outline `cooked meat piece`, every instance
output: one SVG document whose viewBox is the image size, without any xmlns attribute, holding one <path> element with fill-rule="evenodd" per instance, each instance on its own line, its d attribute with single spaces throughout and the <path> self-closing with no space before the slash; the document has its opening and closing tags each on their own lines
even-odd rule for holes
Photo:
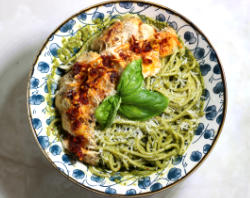
<svg viewBox="0 0 250 198">
<path fill-rule="evenodd" d="M 95 122 L 94 113 L 96 108 L 105 97 L 113 93 L 115 89 L 115 85 L 118 75 L 115 69 L 103 66 L 101 56 L 93 52 L 88 52 L 81 55 L 71 69 L 60 81 L 59 87 L 60 88 L 56 96 L 56 106 L 61 115 L 63 129 L 70 133 L 73 137 L 81 137 L 85 139 L 84 145 L 81 143 L 81 149 L 78 149 L 78 156 L 80 152 L 84 157 L 80 159 L 88 164 L 90 159 L 96 159 L 96 152 L 90 152 L 90 150 L 96 148 L 94 137 L 94 132 Z M 69 143 L 74 142 L 67 140 Z M 69 150 L 74 153 L 74 150 Z"/>
<path fill-rule="evenodd" d="M 159 53 L 160 57 L 164 57 L 172 54 L 176 48 L 177 49 L 179 47 L 181 48 L 182 46 L 175 31 L 175 30 L 170 27 L 168 27 L 157 33 L 155 34 L 155 38 L 153 42 L 153 49 L 160 52 Z"/>
<path fill-rule="evenodd" d="M 63 144 L 64 148 L 68 150 L 69 152 L 74 153 L 79 160 L 91 165 L 96 165 L 99 161 L 99 154 L 96 150 L 96 146 L 94 142 L 92 143 L 87 142 L 86 139 L 81 136 L 77 136 L 75 137 L 70 135 L 65 139 L 63 140 Z M 86 148 L 86 144 L 87 145 L 90 147 L 88 147 Z M 94 141 L 94 139 L 91 139 L 91 141 Z M 90 146 L 88 145 L 92 145 L 93 146 Z"/>
<path fill-rule="evenodd" d="M 134 35 L 136 39 L 141 40 L 151 39 L 151 38 L 157 30 L 151 26 L 147 24 L 143 24 L 141 20 L 137 17 L 133 16 L 128 16 L 126 17 L 125 17 L 120 21 L 115 22 L 115 23 L 105 30 L 101 36 L 92 43 L 92 49 L 100 52 L 101 51 L 108 48 L 112 48 L 123 45 L 123 44 L 128 43 L 128 42 L 132 35 Z"/>
<path fill-rule="evenodd" d="M 161 31 L 162 32 L 157 32 L 156 28 L 142 22 L 138 17 L 132 16 L 128 16 L 122 20 L 115 23 L 105 30 L 101 37 L 99 38 L 93 43 L 92 48 L 96 50 L 100 51 L 101 55 L 105 57 L 109 57 L 109 61 L 117 65 L 117 69 L 121 72 L 126 66 L 130 62 L 135 59 L 142 58 L 143 62 L 142 66 L 144 78 L 145 77 L 154 75 L 159 72 L 161 66 L 160 62 L 160 58 L 172 54 L 175 48 L 182 47 L 175 32 L 172 28 L 168 27 Z"/>
</svg>

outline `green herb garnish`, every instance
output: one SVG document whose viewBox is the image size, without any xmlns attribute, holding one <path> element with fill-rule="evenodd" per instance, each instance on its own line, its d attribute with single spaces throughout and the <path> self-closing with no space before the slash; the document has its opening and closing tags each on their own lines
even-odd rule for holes
<svg viewBox="0 0 250 198">
<path fill-rule="evenodd" d="M 110 126 L 112 123 L 117 113 L 118 109 L 120 106 L 121 100 L 120 96 L 116 95 L 106 98 L 106 99 L 99 105 L 95 112 L 95 116 L 99 123 L 101 127 L 101 129 L 103 129 Z"/>
<path fill-rule="evenodd" d="M 155 116 L 161 114 L 165 110 L 168 105 L 168 98 L 156 91 L 151 91 L 144 88 L 144 79 L 142 73 L 142 60 L 141 59 L 130 62 L 122 74 L 120 80 L 117 87 L 117 94 L 113 96 L 107 98 L 100 104 L 95 113 L 96 118 L 98 123 L 101 125 L 101 130 L 111 125 L 118 111 L 123 116 L 129 119 L 134 120 L 147 120 Z"/>
<path fill-rule="evenodd" d="M 141 65 L 142 61 L 141 59 L 133 61 L 131 63 L 127 65 L 120 78 L 117 88 L 119 95 L 123 96 L 127 96 L 133 93 L 139 89 L 143 86 L 144 86 L 144 79 L 142 73 L 142 69 Z"/>
<path fill-rule="evenodd" d="M 120 113 L 124 116 L 132 120 L 146 120 L 157 115 L 158 115 L 163 112 L 168 105 L 168 100 L 165 96 L 160 93 L 156 91 L 152 91 L 145 89 L 139 89 L 134 93 L 128 96 L 124 97 L 122 97 L 122 104 L 119 109 L 119 113 Z"/>
</svg>

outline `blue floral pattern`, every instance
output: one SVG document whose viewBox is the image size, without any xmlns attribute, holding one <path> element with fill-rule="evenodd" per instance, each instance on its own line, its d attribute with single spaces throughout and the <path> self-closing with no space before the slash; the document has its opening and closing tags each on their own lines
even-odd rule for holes
<svg viewBox="0 0 250 198">
<path fill-rule="evenodd" d="M 185 41 L 189 43 L 189 44 L 193 44 L 197 41 L 196 40 L 194 33 L 189 31 L 187 31 L 184 33 L 184 37 Z"/>
<path fill-rule="evenodd" d="M 203 123 L 199 123 L 194 133 L 196 135 L 200 135 L 202 132 L 204 128 L 204 124 Z"/>
<path fill-rule="evenodd" d="M 49 150 L 52 155 L 57 156 L 55 155 L 60 155 L 61 151 L 62 153 L 62 148 L 60 146 L 56 144 L 56 145 L 51 146 Z"/>
<path fill-rule="evenodd" d="M 47 73 L 48 72 L 50 67 L 49 66 L 46 62 L 39 62 L 38 65 L 37 69 L 38 67 L 38 71 L 42 72 L 43 73 Z"/>
<path fill-rule="evenodd" d="M 207 120 L 212 120 L 216 117 L 217 113 L 216 106 L 214 105 L 210 105 L 212 106 L 208 106 L 205 111 L 206 112 L 205 116 L 206 115 Z"/>
<path fill-rule="evenodd" d="M 217 64 L 216 64 L 213 69 L 214 74 L 221 74 L 220 66 Z"/>
<path fill-rule="evenodd" d="M 51 120 L 54 120 L 54 116 L 52 116 L 47 119 L 46 120 L 46 124 L 49 125 L 51 125 L 49 124 L 53 121 Z"/>
<path fill-rule="evenodd" d="M 82 13 L 80 14 L 76 17 L 80 20 L 85 21 L 87 17 L 86 13 Z"/>
<path fill-rule="evenodd" d="M 72 176 L 77 179 L 83 179 L 85 175 L 85 174 L 82 170 L 76 169 L 74 170 L 73 171 L 73 172 Z"/>
<path fill-rule="evenodd" d="M 172 160 L 172 164 L 175 165 L 176 165 L 180 164 L 183 158 L 182 156 L 178 156 L 176 157 Z"/>
<path fill-rule="evenodd" d="M 202 95 L 204 100 L 207 100 L 210 96 L 210 95 L 209 91 L 205 88 L 203 91 L 203 95 Z"/>
<path fill-rule="evenodd" d="M 54 57 L 58 57 L 57 53 L 59 48 L 61 47 L 56 43 L 52 43 L 49 47 L 50 54 L 51 53 Z"/>
<path fill-rule="evenodd" d="M 201 64 L 200 67 L 200 69 L 202 76 L 206 76 L 211 69 L 211 66 L 208 64 Z"/>
<path fill-rule="evenodd" d="M 150 191 L 153 191 L 151 192 L 159 190 L 162 188 L 162 184 L 160 183 L 155 183 L 150 187 Z"/>
<path fill-rule="evenodd" d="M 38 136 L 38 141 L 43 149 L 45 149 L 49 147 L 49 140 L 48 136 Z"/>
<path fill-rule="evenodd" d="M 31 96 L 29 100 L 29 103 L 32 105 L 39 105 L 45 101 L 45 99 L 43 95 L 37 94 L 35 94 Z"/>
<path fill-rule="evenodd" d="M 122 177 L 118 174 L 112 176 L 108 179 L 111 181 L 120 181 Z"/>
<path fill-rule="evenodd" d="M 96 176 L 97 175 L 92 175 L 90 179 L 95 182 L 100 183 L 105 179 L 104 177 Z"/>
<path fill-rule="evenodd" d="M 220 125 L 222 121 L 223 117 L 223 114 L 220 114 L 216 119 L 217 124 Z"/>
<path fill-rule="evenodd" d="M 217 61 L 216 54 L 214 51 L 215 50 L 212 50 L 209 57 L 211 61 L 217 62 L 215 61 Z"/>
<path fill-rule="evenodd" d="M 182 172 L 180 168 L 171 168 L 168 173 L 167 178 L 172 181 L 176 181 L 177 180 L 181 177 L 182 173 Z"/>
<path fill-rule="evenodd" d="M 76 21 L 72 19 L 70 20 L 63 25 L 60 29 L 60 31 L 64 33 L 70 31 L 72 29 L 76 22 L 74 22 Z"/>
<path fill-rule="evenodd" d="M 145 189 L 150 186 L 151 182 L 151 181 L 150 177 L 143 177 L 145 178 L 140 178 L 138 181 L 138 187 L 142 189 Z"/>
<path fill-rule="evenodd" d="M 166 20 L 165 15 L 161 14 L 160 14 L 156 16 L 156 20 L 163 22 Z"/>
<path fill-rule="evenodd" d="M 135 195 L 136 194 L 136 190 L 134 189 L 130 189 L 126 191 L 126 195 Z"/>
<path fill-rule="evenodd" d="M 116 189 L 109 187 L 107 189 L 106 187 L 105 193 L 110 194 L 116 194 Z"/>
<path fill-rule="evenodd" d="M 222 82 L 221 81 L 217 83 L 216 84 L 214 88 L 213 87 L 213 92 L 216 94 L 218 94 L 222 92 L 224 92 L 224 86 Z"/>
<path fill-rule="evenodd" d="M 37 130 L 41 128 L 42 127 L 42 123 L 40 119 L 38 118 L 33 118 L 32 120 L 32 124 L 35 130 L 36 129 Z"/>
<path fill-rule="evenodd" d="M 55 94 L 57 88 L 57 84 L 53 83 L 52 82 L 51 89 L 51 93 L 54 94 Z M 48 93 L 48 88 L 47 83 L 44 88 L 44 92 L 47 93 Z"/>
<path fill-rule="evenodd" d="M 98 19 L 103 20 L 104 18 L 104 14 L 100 12 L 95 12 L 92 17 L 92 20 L 97 20 Z"/>
<path fill-rule="evenodd" d="M 30 80 L 30 89 L 34 89 L 38 88 L 40 80 L 39 82 L 39 79 L 32 77 Z"/>
<path fill-rule="evenodd" d="M 200 161 L 200 160 L 202 157 L 202 153 L 198 151 L 194 151 L 191 153 L 190 160 L 196 162 Z"/>
<path fill-rule="evenodd" d="M 196 49 L 195 47 L 194 55 L 197 60 L 198 58 L 198 60 L 203 58 L 205 54 L 205 52 L 204 48 L 198 47 Z"/>
<path fill-rule="evenodd" d="M 205 129 L 204 137 L 205 139 L 209 139 L 213 137 L 214 135 L 214 129 L 207 129 L 206 131 Z"/>
<path fill-rule="evenodd" d="M 203 148 L 203 153 L 206 154 L 207 154 L 211 147 L 211 145 L 209 144 L 205 144 Z"/>
<path fill-rule="evenodd" d="M 127 9 L 131 8 L 133 4 L 132 2 L 121 2 L 119 3 L 120 7 Z"/>
<path fill-rule="evenodd" d="M 85 11 L 70 19 L 59 28 L 48 40 L 35 64 L 29 83 L 29 95 L 28 100 L 31 117 L 31 123 L 38 141 L 41 147 L 59 170 L 75 181 L 90 188 L 109 194 L 114 194 L 135 195 L 152 191 L 157 191 L 181 179 L 197 165 L 209 151 L 218 135 L 218 131 L 224 117 L 224 102 L 225 84 L 222 74 L 222 70 L 217 55 L 212 47 L 203 35 L 195 27 L 180 16 L 168 10 L 146 3 L 138 2 L 125 1 L 117 3 L 111 2 Z M 58 58 L 58 51 L 62 45 L 62 41 L 63 37 L 68 38 L 76 33 L 82 25 L 91 24 L 96 20 L 101 21 L 108 16 L 113 18 L 126 13 L 140 14 L 149 16 L 156 20 L 166 22 L 177 31 L 187 47 L 192 51 L 195 57 L 200 64 L 201 73 L 204 78 L 205 88 L 201 97 L 205 104 L 204 109 L 204 115 L 199 121 L 197 129 L 194 132 L 194 138 L 186 153 L 173 159 L 170 167 L 162 172 L 139 178 L 135 177 L 128 179 L 118 174 L 112 176 L 108 178 L 97 176 L 91 173 L 86 165 L 74 159 L 63 149 L 62 144 L 54 134 L 47 135 L 47 128 L 56 117 L 47 114 L 47 101 L 46 97 L 48 93 L 47 81 L 49 76 L 52 71 L 52 62 L 53 58 Z M 57 68 L 55 72 L 55 83 L 53 83 L 51 88 L 54 106 L 54 95 L 57 89 L 59 78 L 65 74 L 64 70 Z M 75 49 L 76 52 L 80 49 Z"/>
</svg>

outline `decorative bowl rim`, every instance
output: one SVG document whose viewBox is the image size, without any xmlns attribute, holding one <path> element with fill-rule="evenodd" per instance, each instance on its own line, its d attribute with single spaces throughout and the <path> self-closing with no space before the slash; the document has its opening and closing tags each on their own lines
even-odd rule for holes
<svg viewBox="0 0 250 198">
<path fill-rule="evenodd" d="M 223 113 L 223 117 L 220 125 L 218 129 L 218 132 L 214 140 L 211 145 L 210 149 L 196 165 L 180 179 L 166 186 L 165 186 L 158 190 L 151 192 L 147 192 L 133 195 L 129 197 L 139 197 L 156 194 L 176 185 L 182 181 L 194 172 L 206 160 L 208 156 L 211 152 L 215 145 L 222 131 L 224 124 L 226 116 L 227 110 L 227 86 L 226 79 L 223 67 L 216 51 L 214 47 L 209 40 L 201 30 L 192 22 L 186 17 L 172 9 L 166 6 L 156 3 L 150 1 L 140 0 L 108 0 L 100 3 L 97 3 L 80 10 L 66 19 L 61 23 L 57 27 L 47 38 L 40 49 L 33 63 L 30 71 L 28 77 L 28 81 L 26 91 L 26 104 L 28 121 L 33 135 L 36 142 L 43 154 L 50 163 L 55 169 L 69 180 L 74 183 L 82 187 L 87 190 L 89 190 L 100 195 L 109 196 L 124 197 L 129 195 L 121 194 L 109 194 L 89 187 L 76 181 L 62 171 L 60 171 L 49 157 L 38 141 L 35 130 L 32 126 L 32 118 L 30 108 L 29 100 L 30 94 L 29 89 L 30 91 L 30 79 L 32 75 L 35 66 L 42 51 L 45 47 L 51 36 L 55 34 L 60 28 L 63 25 L 69 20 L 77 16 L 81 13 L 100 6 L 111 3 L 128 2 L 143 3 L 155 6 L 165 10 L 171 11 L 175 15 L 181 18 L 193 27 L 206 39 L 207 43 L 211 46 L 215 53 L 217 57 L 218 64 L 221 70 L 221 75 L 224 87 L 224 100 L 223 107 L 224 105 Z"/>
</svg>

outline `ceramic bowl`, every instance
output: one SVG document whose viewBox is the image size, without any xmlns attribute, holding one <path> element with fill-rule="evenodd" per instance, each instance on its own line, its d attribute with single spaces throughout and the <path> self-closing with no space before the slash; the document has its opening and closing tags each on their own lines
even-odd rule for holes
<svg viewBox="0 0 250 198">
<path fill-rule="evenodd" d="M 226 107 L 226 89 L 225 78 L 221 64 L 217 55 L 213 47 L 204 34 L 190 21 L 178 13 L 164 6 L 138 1 L 113 1 L 98 4 L 83 10 L 68 19 L 51 34 L 40 51 L 32 68 L 30 75 L 27 92 L 28 96 L 27 101 L 28 111 L 28 115 L 34 136 L 39 146 L 46 157 L 53 165 L 56 169 L 70 180 L 83 187 L 98 193 L 103 193 L 123 195 L 145 195 L 165 189 L 181 181 L 193 172 L 204 160 L 210 152 L 221 132 L 225 117 Z M 99 177 L 91 173 L 86 165 L 80 162 L 71 160 L 69 155 L 64 152 L 61 142 L 52 134 L 48 135 L 46 132 L 48 126 L 54 118 L 49 116 L 47 112 L 47 101 L 46 97 L 48 93 L 47 80 L 52 71 L 52 59 L 57 57 L 57 51 L 62 44 L 62 37 L 68 38 L 75 34 L 79 28 L 88 24 L 92 24 L 95 19 L 103 20 L 106 16 L 122 15 L 127 13 L 142 14 L 158 20 L 166 22 L 175 29 L 186 45 L 193 53 L 200 65 L 201 72 L 204 79 L 205 87 L 203 98 L 205 100 L 204 115 L 199 121 L 198 127 L 194 132 L 194 137 L 191 144 L 185 154 L 172 162 L 172 166 L 164 171 L 164 173 L 157 173 L 150 176 L 139 178 L 135 177 L 128 180 L 120 176 L 116 176 L 108 178 Z M 62 75 L 62 71 L 57 70 L 52 88 L 53 95 L 56 89 L 58 80 Z"/>
</svg>

